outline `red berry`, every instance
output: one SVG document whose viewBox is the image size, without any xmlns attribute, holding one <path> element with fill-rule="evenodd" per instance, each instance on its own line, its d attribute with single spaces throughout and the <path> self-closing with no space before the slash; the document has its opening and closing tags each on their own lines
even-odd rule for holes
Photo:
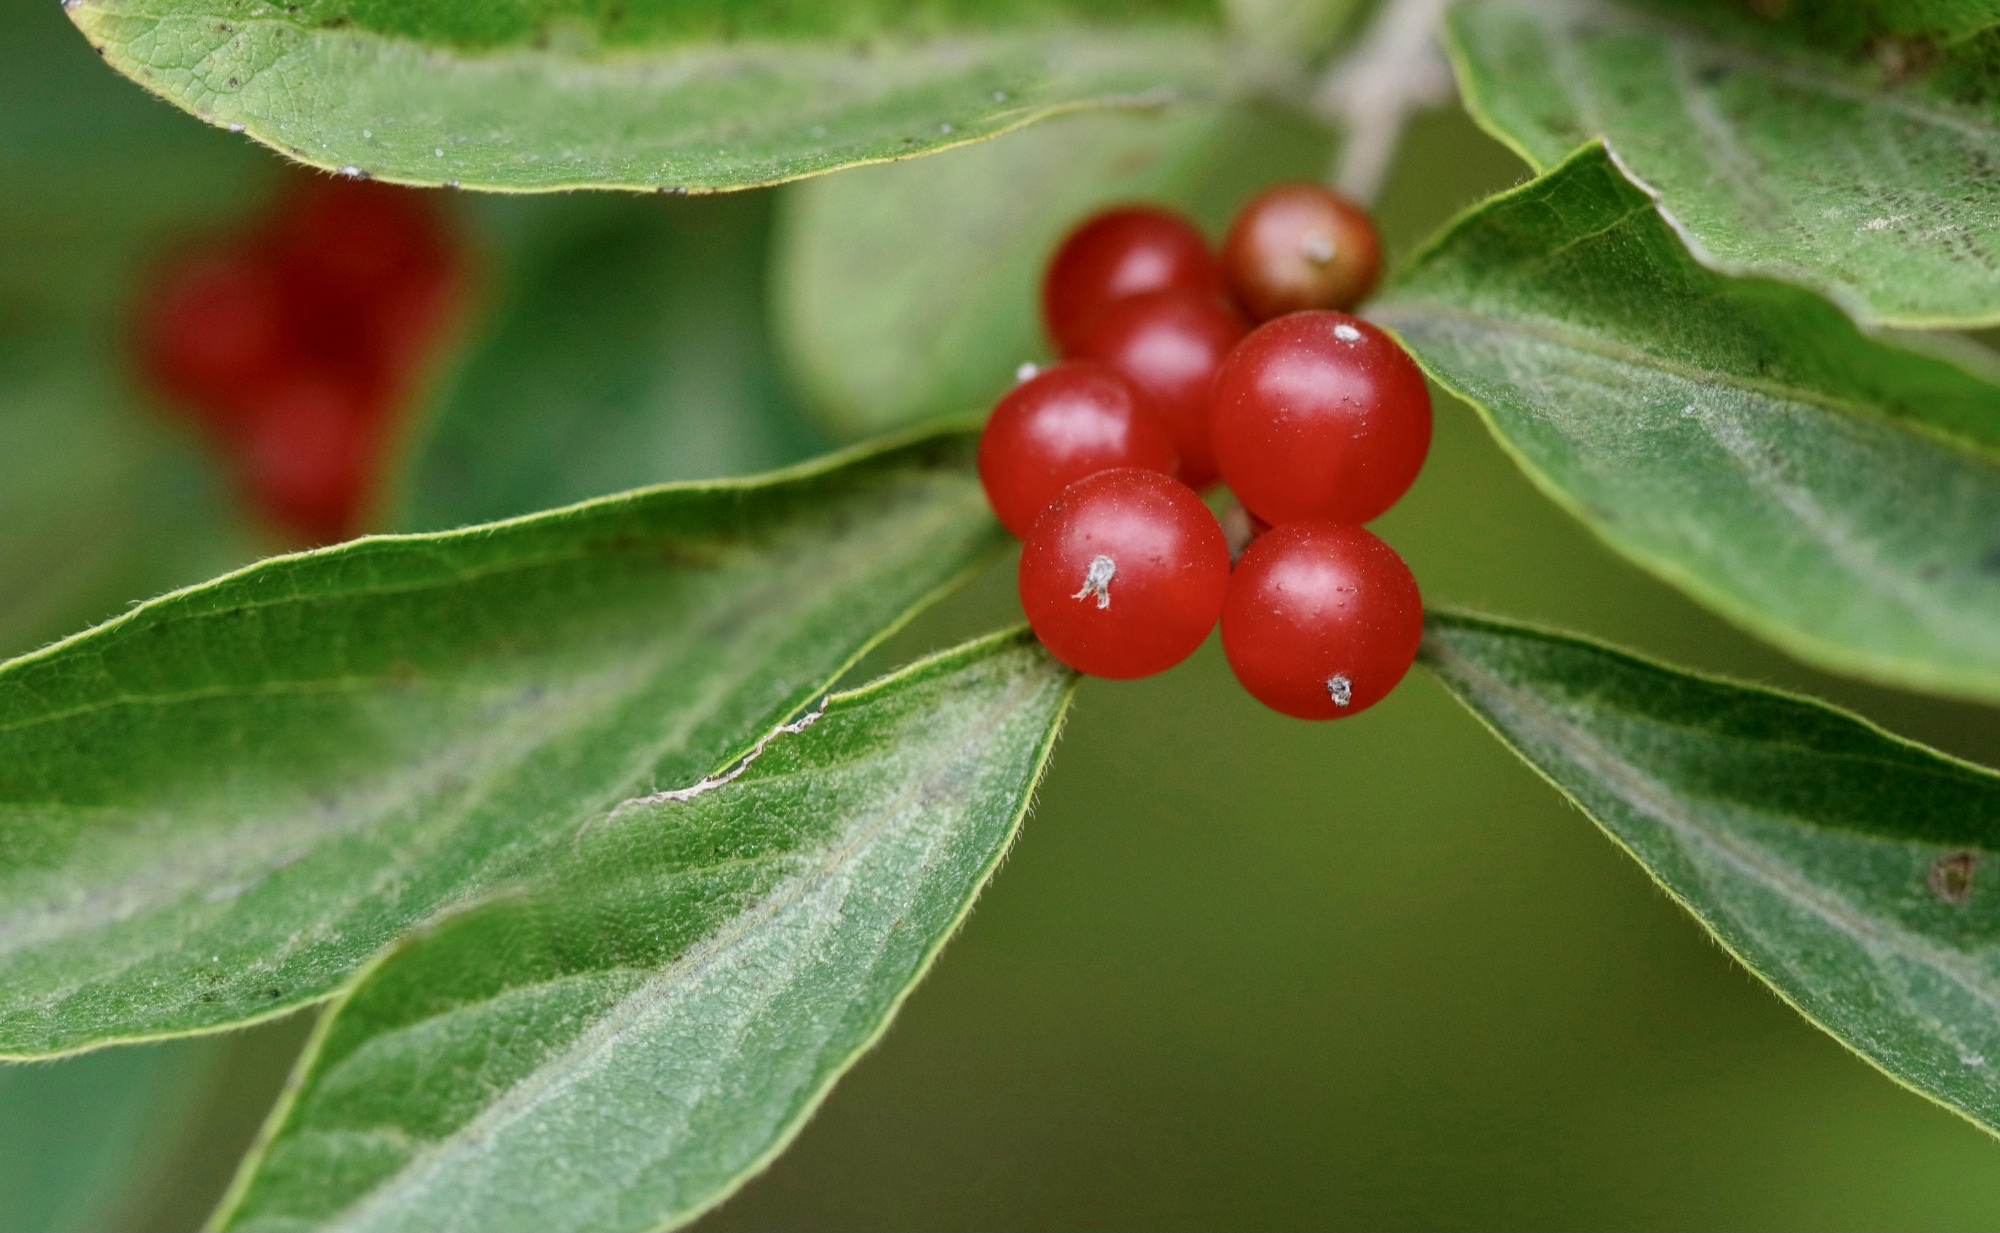
<svg viewBox="0 0 2000 1233">
<path fill-rule="evenodd" d="M 281 206 L 275 239 L 279 257 L 301 292 L 367 303 L 402 283 L 425 278 L 448 261 L 448 244 L 434 202 L 421 191 L 364 180 L 315 178 L 301 181 L 290 199 Z"/>
<path fill-rule="evenodd" d="M 1089 361 L 1066 361 L 1019 383 L 997 403 L 981 437 L 978 460 L 981 479 L 996 515 L 1012 534 L 1024 537 L 1042 512 L 1072 483 L 1098 471 L 1129 466 L 1171 474 L 1177 461 L 1172 440 L 1128 380 L 1105 366 Z"/>
<path fill-rule="evenodd" d="M 1283 316 L 1252 331 L 1226 361 L 1216 379 L 1210 421 L 1211 441 L 1222 474 L 1242 504 L 1275 526 L 1310 518 L 1360 524 L 1381 515 L 1403 495 L 1420 471 L 1431 439 L 1431 402 L 1420 370 L 1393 340 L 1366 322 L 1332 311 Z"/>
<path fill-rule="evenodd" d="M 380 414 L 357 394 L 328 379 L 306 375 L 275 389 L 258 407 L 247 429 L 240 460 L 253 505 L 289 532 L 310 543 L 328 543 L 351 537 L 358 530 L 369 496 L 380 433 Z"/>
<path fill-rule="evenodd" d="M 1255 197 L 1240 210 L 1224 242 L 1221 263 L 1232 297 L 1252 321 L 1265 321 L 1291 312 L 1331 309 L 1347 311 L 1363 300 L 1376 283 L 1380 267 L 1379 243 L 1371 219 L 1359 205 L 1324 185 L 1304 182 L 1277 186 Z"/>
<path fill-rule="evenodd" d="M 1220 272 L 1202 234 L 1177 213 L 1149 206 L 1126 206 L 1097 214 L 1071 232 L 1055 253 L 1044 277 L 1042 304 L 1045 326 L 1060 352 L 1071 354 L 1096 316 L 1115 300 L 1169 289 L 1198 298 L 1217 298 L 1223 293 Z"/>
<path fill-rule="evenodd" d="M 1025 540 L 1018 576 L 1021 599 L 1031 627 L 1052 654 L 1078 671 L 1101 677 L 1131 679 L 1163 671 L 1190 655 L 1217 621 L 1229 577 L 1228 548 L 1215 517 L 1188 486 L 1156 471 L 1125 468 L 1097 473 L 1070 486 L 1038 520 Z"/>
<path fill-rule="evenodd" d="M 1243 554 L 1231 578 L 1221 618 L 1223 647 L 1236 677 L 1251 694 L 1275 710 L 1303 719 L 1332 719 L 1360 713 L 1387 695 L 1405 675 L 1416 655 L 1423 630 L 1422 601 L 1415 581 L 1397 552 L 1363 527 L 1309 520 L 1280 526 L 1258 537 Z"/>
<path fill-rule="evenodd" d="M 169 271 L 141 309 L 141 350 L 148 372 L 166 392 L 190 401 L 207 418 L 224 425 L 240 421 L 245 401 L 277 375 L 293 358 L 283 326 L 282 296 L 274 273 L 251 252 L 222 250 L 196 255 Z"/>
<path fill-rule="evenodd" d="M 1136 385 L 1173 434 L 1181 459 L 1181 477 L 1197 490 L 1213 483 L 1218 473 L 1209 433 L 1210 402 L 1216 375 L 1223 361 L 1244 336 L 1244 327 L 1216 301 L 1170 291 L 1129 298 L 1108 307 L 1084 333 L 1076 353 L 1102 362 L 1121 372 Z"/>
</svg>

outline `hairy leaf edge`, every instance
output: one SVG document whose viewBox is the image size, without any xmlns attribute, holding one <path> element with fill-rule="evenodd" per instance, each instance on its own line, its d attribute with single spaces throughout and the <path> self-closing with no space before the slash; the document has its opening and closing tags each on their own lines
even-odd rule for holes
<svg viewBox="0 0 2000 1233">
<path fill-rule="evenodd" d="M 1592 824 L 1643 871 L 1652 884 L 1698 923 L 1706 936 L 1791 1010 L 1897 1085 L 1949 1111 L 1990 1136 L 2000 1139 L 2000 1128 L 1984 1122 L 1970 1112 L 1894 1073 L 1879 1061 L 1860 1049 L 1803 1007 L 1719 933 L 1701 911 L 1670 886 L 1612 830 L 1548 772 L 1519 749 L 1495 723 L 1453 685 L 1440 664 L 1449 661 L 1466 664 L 1453 650 L 1443 650 L 1430 632 L 1434 624 L 1579 646 L 1642 668 L 1676 674 L 1706 684 L 1719 685 L 1807 706 L 1856 724 L 1895 744 L 1918 750 L 1956 768 L 1987 778 L 2000 778 L 2000 772 L 1891 732 L 1861 715 L 1808 695 L 1679 666 L 1588 635 L 1449 608 L 1433 608 L 1426 612 L 1426 633 L 1418 656 L 1441 686 L 1487 731 Z M 1487 675 L 1480 669 L 1472 668 L 1467 675 Z M 1513 692 L 1503 684 L 1500 691 Z"/>
<path fill-rule="evenodd" d="M 2000 301 L 1986 314 L 1930 316 L 1879 313 L 1835 287 L 1812 279 L 1808 270 L 1763 267 L 1729 262 L 1711 251 L 1669 207 L 1659 190 L 1636 172 L 1616 151 L 1607 134 L 1597 133 L 1579 149 L 1600 145 L 1622 175 L 1637 189 L 1651 199 L 1658 214 L 1699 264 L 1722 275 L 1743 278 L 1759 278 L 1809 290 L 1832 302 L 1864 329 L 1957 330 L 1985 328 L 2000 325 Z M 1458 16 L 1449 13 L 1442 25 L 1440 42 L 1451 64 L 1465 110 L 1477 127 L 1511 151 L 1539 178 L 1576 158 L 1576 150 L 1552 163 L 1543 163 L 1495 117 L 1484 92 L 1484 82 L 1464 44 Z M 1426 252 L 1435 242 L 1422 246 Z"/>
<path fill-rule="evenodd" d="M 226 121 L 204 112 L 152 84 L 140 71 L 142 62 L 102 41 L 85 22 L 89 16 L 83 0 L 63 0 L 63 10 L 95 53 L 120 76 L 207 125 L 247 137 L 292 163 L 332 174 L 418 188 L 442 188 L 502 195 L 525 195 L 582 191 L 608 191 L 703 196 L 771 187 L 858 167 L 905 161 L 986 141 L 1041 121 L 1081 111 L 1104 110 L 1151 111 L 1194 98 L 1171 86 L 1137 94 L 1073 100 L 1026 108 L 990 130 L 904 152 L 856 158 L 813 169 L 761 179 L 747 179 L 723 185 L 669 187 L 662 185 L 580 179 L 572 182 L 526 187 L 485 182 L 475 178 L 420 178 L 349 171 L 350 164 L 334 160 L 320 161 L 262 131 L 260 123 Z M 1225 46 L 1222 35 L 1213 35 L 1218 46 Z M 1230 57 L 1225 53 L 1217 59 L 1226 64 Z"/>
<path fill-rule="evenodd" d="M 53 654 L 66 645 L 136 618 L 144 610 L 262 569 L 274 562 L 339 553 L 356 544 L 385 541 L 432 540 L 487 533 L 499 527 L 568 516 L 584 508 L 646 497 L 662 491 L 751 491 L 820 476 L 845 466 L 966 433 L 966 424 L 957 420 L 927 425 L 753 477 L 668 483 L 592 499 L 547 511 L 447 531 L 372 535 L 334 545 L 273 557 L 135 605 L 132 610 L 37 650 L 0 663 L 0 675 L 19 664 Z M 213 1035 L 258 1026 L 344 997 L 345 982 L 324 993 L 291 1001 L 241 1019 L 179 1030 L 111 1036 L 57 1051 L 26 1053 L 0 1052 L 0 1064 L 55 1061 L 107 1048 Z M 921 597 L 862 643 L 779 717 L 779 722 L 793 720 L 879 646 L 920 615 L 986 570 L 1007 547 L 1002 541 Z M 485 900 L 486 896 L 449 904 L 413 929 L 420 930 Z M 752 736 L 717 763 L 711 773 L 720 774 L 746 755 L 757 739 Z M 356 972 L 373 970 L 373 961 Z"/>
<path fill-rule="evenodd" d="M 1938 668 L 1925 661 L 1859 651 L 1843 643 L 1822 638 L 1792 624 L 1766 616 L 1757 606 L 1742 602 L 1676 561 L 1631 544 L 1592 517 L 1585 507 L 1529 458 L 1505 433 L 1488 407 L 1438 370 L 1389 323 L 1377 321 L 1417 362 L 1430 380 L 1475 411 L 1493 439 L 1539 491 L 1612 550 L 1743 629 L 1807 663 L 1844 675 L 1894 687 L 1985 703 L 2000 702 L 2000 672 L 1973 673 Z M 1405 270 L 1418 266 L 1486 211 L 1537 189 L 1547 177 L 1607 146 L 1595 139 L 1573 152 L 1548 172 L 1470 206 L 1454 217 L 1401 264 Z M 1932 425 L 1872 417 L 1993 463 L 1993 453 L 1978 444 Z M 1926 349 L 1916 353 L 1982 378 L 1947 349 Z M 1713 271 L 1725 277 L 1762 281 L 1801 291 L 1797 285 L 1759 275 L 1739 275 Z M 1393 316 L 1397 308 L 1394 283 L 1385 290 L 1383 307 Z M 1413 303 L 1405 310 L 1416 316 L 1424 309 Z M 1882 346 L 1897 346 L 1894 340 L 1875 338 Z M 1828 414 L 1854 414 L 1829 408 Z"/>
<path fill-rule="evenodd" d="M 772 1143 L 698 1207 L 654 1227 L 662 1232 L 683 1227 L 725 1202 L 790 1147 L 841 1078 L 886 1035 L 907 999 L 926 977 L 946 944 L 956 935 L 1018 837 L 1063 730 L 1078 681 L 1075 671 L 1064 668 L 1067 679 L 1053 719 L 1035 756 L 1025 794 L 993 856 L 980 870 L 973 891 L 932 945 L 921 955 L 913 978 L 897 992 L 879 1023 L 826 1076 L 807 1098 L 799 1113 Z M 267 1152 L 285 1126 L 310 1071 L 341 1010 L 367 980 L 421 935 L 452 917 L 495 902 L 527 894 L 527 887 L 516 885 L 454 905 L 390 944 L 355 972 L 343 986 L 327 997 L 315 1024 L 274 1105 L 236 1171 L 225 1194 L 203 1227 L 209 1233 L 223 1229 L 243 1200 Z M 1033 645 L 1034 637 L 1024 625 L 990 633 L 924 657 L 865 684 L 828 696 L 829 707 L 884 691 L 915 675 L 952 666 L 1010 645 Z M 719 764 L 718 772 L 734 764 L 734 757 Z"/>
</svg>

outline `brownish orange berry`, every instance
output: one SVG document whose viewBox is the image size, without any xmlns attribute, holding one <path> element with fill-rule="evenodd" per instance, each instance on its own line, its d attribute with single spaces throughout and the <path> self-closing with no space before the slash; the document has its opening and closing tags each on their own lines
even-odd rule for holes
<svg viewBox="0 0 2000 1233">
<path fill-rule="evenodd" d="M 1222 265 L 1231 296 L 1254 323 L 1293 312 L 1326 309 L 1345 311 L 1360 303 L 1373 288 L 1380 272 L 1380 248 L 1372 221 L 1361 206 L 1333 190 L 1317 183 L 1303 182 L 1277 186 L 1256 196 L 1240 210 L 1223 244 Z"/>
</svg>

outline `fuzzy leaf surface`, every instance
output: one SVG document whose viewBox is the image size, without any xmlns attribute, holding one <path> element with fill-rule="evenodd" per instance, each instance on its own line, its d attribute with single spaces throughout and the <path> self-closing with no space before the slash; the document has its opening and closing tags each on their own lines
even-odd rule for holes
<svg viewBox="0 0 2000 1233">
<path fill-rule="evenodd" d="M 1989 700 L 2000 698 L 2000 384 L 1944 360 L 1869 338 L 1827 302 L 1783 283 L 1725 278 L 1691 260 L 1647 199 L 1593 146 L 1548 176 L 1470 211 L 1412 263 L 1371 314 L 1399 332 L 1434 377 L 1477 407 L 1499 439 L 1544 490 L 1621 552 L 1746 627 L 1814 663 L 1901 685 Z"/>
<path fill-rule="evenodd" d="M 2000 886 L 1991 864 L 2000 853 L 2000 776 L 1899 738 L 1825 704 L 1681 671 L 1581 639 L 1486 619 L 1432 614 L 1421 658 L 1484 723 L 1600 825 L 1740 960 L 1807 1017 L 1899 1081 L 1993 1130 L 2000 1129 Z"/>
<path fill-rule="evenodd" d="M 1052 744 L 1074 678 L 1023 632 L 978 641 L 831 700 L 822 716 L 797 732 L 780 732 L 739 778 L 684 801 L 642 802 L 592 821 L 546 876 L 398 944 L 337 1007 L 312 1048 L 261 1157 L 254 1157 L 224 1227 L 251 1229 L 646 1229 L 681 1223 L 718 1201 L 782 1147 L 842 1071 L 879 1035 L 1011 843 Z"/>
<path fill-rule="evenodd" d="M 649 490 L 465 532 L 373 539 L 265 563 L 145 605 L 111 623 L 0 667 L 0 1053 L 33 1056 L 136 1037 L 219 1028 L 326 997 L 390 940 L 453 905 L 513 879 L 571 842 L 580 823 L 649 788 L 692 782 L 819 693 L 859 653 L 996 549 L 1000 537 L 970 466 L 971 439 L 951 432 L 762 480 Z"/>
<path fill-rule="evenodd" d="M 227 125 L 315 166 L 402 182 L 508 191 L 602 188 L 699 192 L 779 182 L 858 163 L 904 157 L 992 135 L 1057 111 L 1209 93 L 1224 75 L 1220 10 L 1214 0 L 822 0 L 776 4 L 739 0 L 559 0 L 527 7 L 462 0 L 310 0 L 283 8 L 257 0 L 71 0 L 70 17 L 116 69 L 211 123 Z"/>
<path fill-rule="evenodd" d="M 1865 55 L 1816 46 L 1713 4 L 1646 5 L 1623 0 L 1473 0 L 1454 11 L 1449 30 L 1463 94 L 1477 117 L 1539 170 L 1547 170 L 1588 140 L 1604 138 L 1626 172 L 1646 188 L 1697 255 L 1714 268 L 1790 280 L 1826 293 L 1863 322 L 1908 327 L 1974 326 L 2000 323 L 2000 198 L 1992 189 L 2000 155 L 1999 63 L 1991 36 L 1943 50 Z M 1994 21 L 1966 6 L 1898 6 L 1881 22 L 1889 29 L 1918 26 L 1963 34 Z"/>
</svg>

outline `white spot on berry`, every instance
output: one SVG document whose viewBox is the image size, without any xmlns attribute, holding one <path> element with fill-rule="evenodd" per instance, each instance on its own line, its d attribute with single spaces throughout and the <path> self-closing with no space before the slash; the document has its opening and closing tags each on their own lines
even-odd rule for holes
<svg viewBox="0 0 2000 1233">
<path fill-rule="evenodd" d="M 1362 336 L 1361 332 L 1353 326 L 1345 323 L 1336 324 L 1333 331 L 1335 338 L 1343 342 L 1352 343 L 1361 340 Z"/>
<path fill-rule="evenodd" d="M 1326 686 L 1330 698 L 1336 706 L 1344 708 L 1350 705 L 1352 697 L 1352 683 L 1349 677 L 1344 674 L 1336 674 L 1327 679 Z"/>
<path fill-rule="evenodd" d="M 1109 586 L 1116 573 L 1115 561 L 1107 555 L 1099 554 L 1089 564 L 1082 587 L 1071 598 L 1081 600 L 1095 597 L 1099 610 L 1108 608 L 1110 604 Z"/>
<path fill-rule="evenodd" d="M 1017 383 L 1025 382 L 1037 376 L 1041 371 L 1039 365 L 1031 361 L 1020 363 L 1015 372 L 1015 378 Z"/>
<path fill-rule="evenodd" d="M 1336 255 L 1336 245 L 1332 237 L 1322 233 L 1311 233 L 1301 239 L 1301 252 L 1306 259 L 1316 265 L 1324 265 L 1330 263 Z"/>
</svg>

